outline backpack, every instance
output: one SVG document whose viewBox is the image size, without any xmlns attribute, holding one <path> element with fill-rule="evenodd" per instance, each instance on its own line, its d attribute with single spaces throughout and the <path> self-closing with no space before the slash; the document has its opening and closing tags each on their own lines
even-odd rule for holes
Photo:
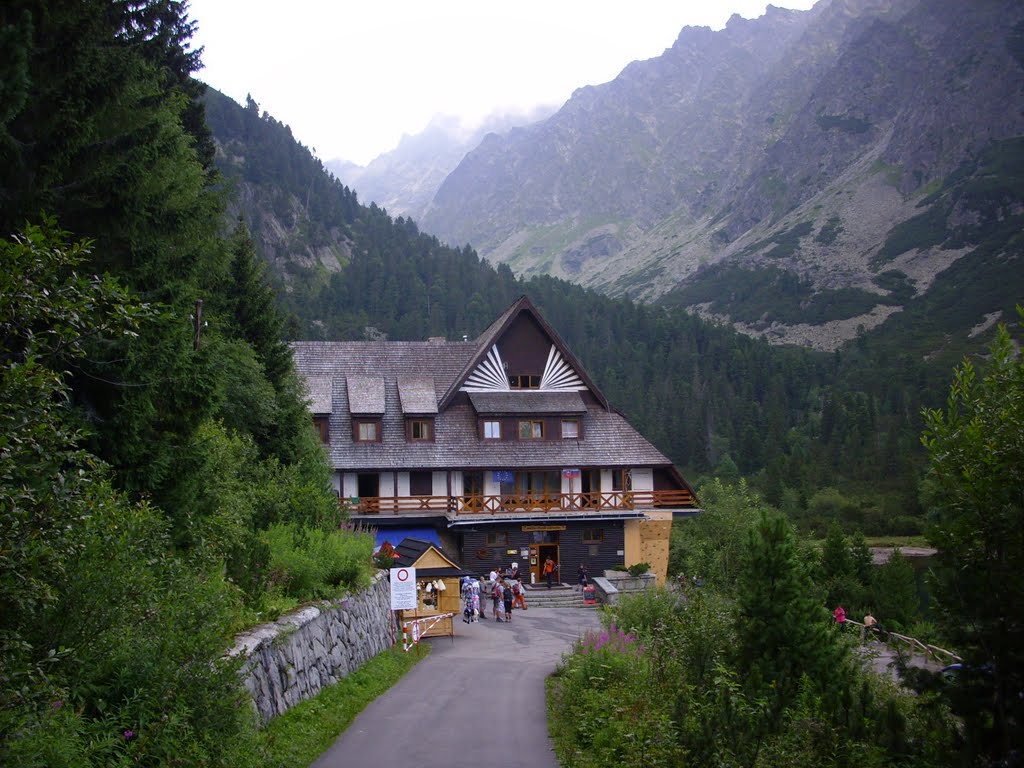
<svg viewBox="0 0 1024 768">
<path fill-rule="evenodd" d="M 521 594 L 521 587 L 519 583 L 515 582 L 512 586 L 512 591 L 514 595 L 518 595 Z"/>
</svg>

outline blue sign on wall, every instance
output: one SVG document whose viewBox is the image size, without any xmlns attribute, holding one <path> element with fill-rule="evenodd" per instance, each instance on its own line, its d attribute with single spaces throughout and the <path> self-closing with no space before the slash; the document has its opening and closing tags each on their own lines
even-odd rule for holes
<svg viewBox="0 0 1024 768">
<path fill-rule="evenodd" d="M 495 470 L 493 473 L 493 480 L 495 483 L 508 482 L 514 482 L 514 471 L 508 470 Z"/>
</svg>

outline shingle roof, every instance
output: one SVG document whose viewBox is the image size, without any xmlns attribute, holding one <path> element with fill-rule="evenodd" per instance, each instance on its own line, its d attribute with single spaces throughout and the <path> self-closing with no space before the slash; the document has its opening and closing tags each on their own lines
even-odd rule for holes
<svg viewBox="0 0 1024 768">
<path fill-rule="evenodd" d="M 470 400 L 478 414 L 577 414 L 586 413 L 587 408 L 578 392 L 565 392 L 530 390 L 503 392 L 476 392 L 468 394 Z"/>
<path fill-rule="evenodd" d="M 582 439 L 485 441 L 477 435 L 477 411 L 469 404 L 451 405 L 436 414 L 433 441 L 407 442 L 399 379 L 431 377 L 435 402 L 439 404 L 476 361 L 514 313 L 531 306 L 524 299 L 517 302 L 473 342 L 296 342 L 291 345 L 297 369 L 309 382 L 323 376 L 332 382 L 329 459 L 333 468 L 344 471 L 483 469 L 523 467 L 539 468 L 645 466 L 671 466 L 671 461 L 634 429 L 620 413 L 605 408 L 603 402 L 583 408 L 579 394 L 560 392 L 519 392 L 475 393 L 494 397 L 491 401 L 473 399 L 477 407 L 512 407 L 518 396 L 538 397 L 537 407 L 569 407 L 566 395 L 574 398 L 570 411 L 532 411 L 536 413 L 566 412 L 580 415 Z M 382 415 L 382 440 L 376 443 L 352 441 L 352 392 L 363 398 L 362 391 L 351 382 L 359 377 L 371 377 L 382 383 L 383 404 L 373 403 Z M 415 389 L 425 397 L 430 389 L 423 381 Z M 361 398 L 355 404 L 356 409 L 369 407 Z M 407 386 L 402 392 L 413 393 Z"/>
<path fill-rule="evenodd" d="M 435 419 L 434 441 L 428 442 L 407 442 L 404 419 L 397 407 L 397 387 L 391 383 L 387 388 L 388 407 L 382 421 L 382 441 L 377 443 L 351 441 L 351 417 L 340 405 L 332 415 L 330 422 L 330 463 L 336 470 L 367 471 L 409 469 L 435 470 L 452 469 L 483 469 L 523 467 L 544 468 L 667 465 L 672 463 L 618 414 L 596 405 L 580 416 L 582 439 L 520 441 L 510 440 L 492 441 L 479 438 L 477 432 L 477 414 L 470 405 L 457 405 L 440 412 Z"/>
<path fill-rule="evenodd" d="M 330 376 L 312 376 L 306 378 L 306 386 L 310 405 L 309 409 L 312 414 L 330 414 L 332 410 L 332 380 Z"/>
<path fill-rule="evenodd" d="M 396 558 L 395 566 L 411 567 L 430 548 L 436 546 L 429 542 L 418 538 L 406 537 L 394 549 Z M 459 563 L 437 548 L 443 557 L 454 564 L 454 567 L 444 566 L 437 566 L 429 568 L 417 568 L 417 578 L 422 577 L 451 576 L 471 575 L 471 571 L 466 571 Z"/>
<path fill-rule="evenodd" d="M 350 375 L 345 377 L 347 386 L 349 412 L 354 415 L 383 415 L 385 411 L 385 395 L 384 378 L 380 376 L 364 376 Z"/>
<path fill-rule="evenodd" d="M 401 407 L 404 414 L 413 415 L 436 414 L 438 409 L 436 392 L 432 376 L 401 376 L 397 377 L 397 383 Z"/>
</svg>

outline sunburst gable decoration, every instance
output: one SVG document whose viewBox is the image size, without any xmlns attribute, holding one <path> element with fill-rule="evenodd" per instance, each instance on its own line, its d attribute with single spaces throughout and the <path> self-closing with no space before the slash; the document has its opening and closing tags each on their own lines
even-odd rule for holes
<svg viewBox="0 0 1024 768">
<path fill-rule="evenodd" d="M 466 379 L 461 391 L 469 392 L 494 391 L 510 391 L 511 387 L 499 352 L 495 344 L 490 350 L 485 358 Z M 564 359 L 556 346 L 552 343 L 541 379 L 539 391 L 575 391 L 587 389 L 577 373 Z"/>
<path fill-rule="evenodd" d="M 467 378 L 463 387 L 462 391 L 506 391 L 511 388 L 496 344 L 491 349 L 485 358 Z"/>
<path fill-rule="evenodd" d="M 567 390 L 576 391 L 585 388 L 583 382 L 575 371 L 563 358 L 559 351 L 553 343 L 550 349 L 540 385 L 540 390 Z"/>
</svg>

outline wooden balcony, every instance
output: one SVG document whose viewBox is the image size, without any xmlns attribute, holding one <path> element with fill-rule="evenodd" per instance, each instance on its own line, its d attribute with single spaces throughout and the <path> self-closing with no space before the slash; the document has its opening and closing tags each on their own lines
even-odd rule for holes
<svg viewBox="0 0 1024 768">
<path fill-rule="evenodd" d="M 392 515 L 484 516 L 523 513 L 541 513 L 626 511 L 665 508 L 676 509 L 694 507 L 697 501 L 687 489 L 676 490 L 577 493 L 534 495 L 507 495 L 429 496 L 340 498 L 341 503 L 348 506 L 350 514 L 355 516 Z"/>
</svg>

